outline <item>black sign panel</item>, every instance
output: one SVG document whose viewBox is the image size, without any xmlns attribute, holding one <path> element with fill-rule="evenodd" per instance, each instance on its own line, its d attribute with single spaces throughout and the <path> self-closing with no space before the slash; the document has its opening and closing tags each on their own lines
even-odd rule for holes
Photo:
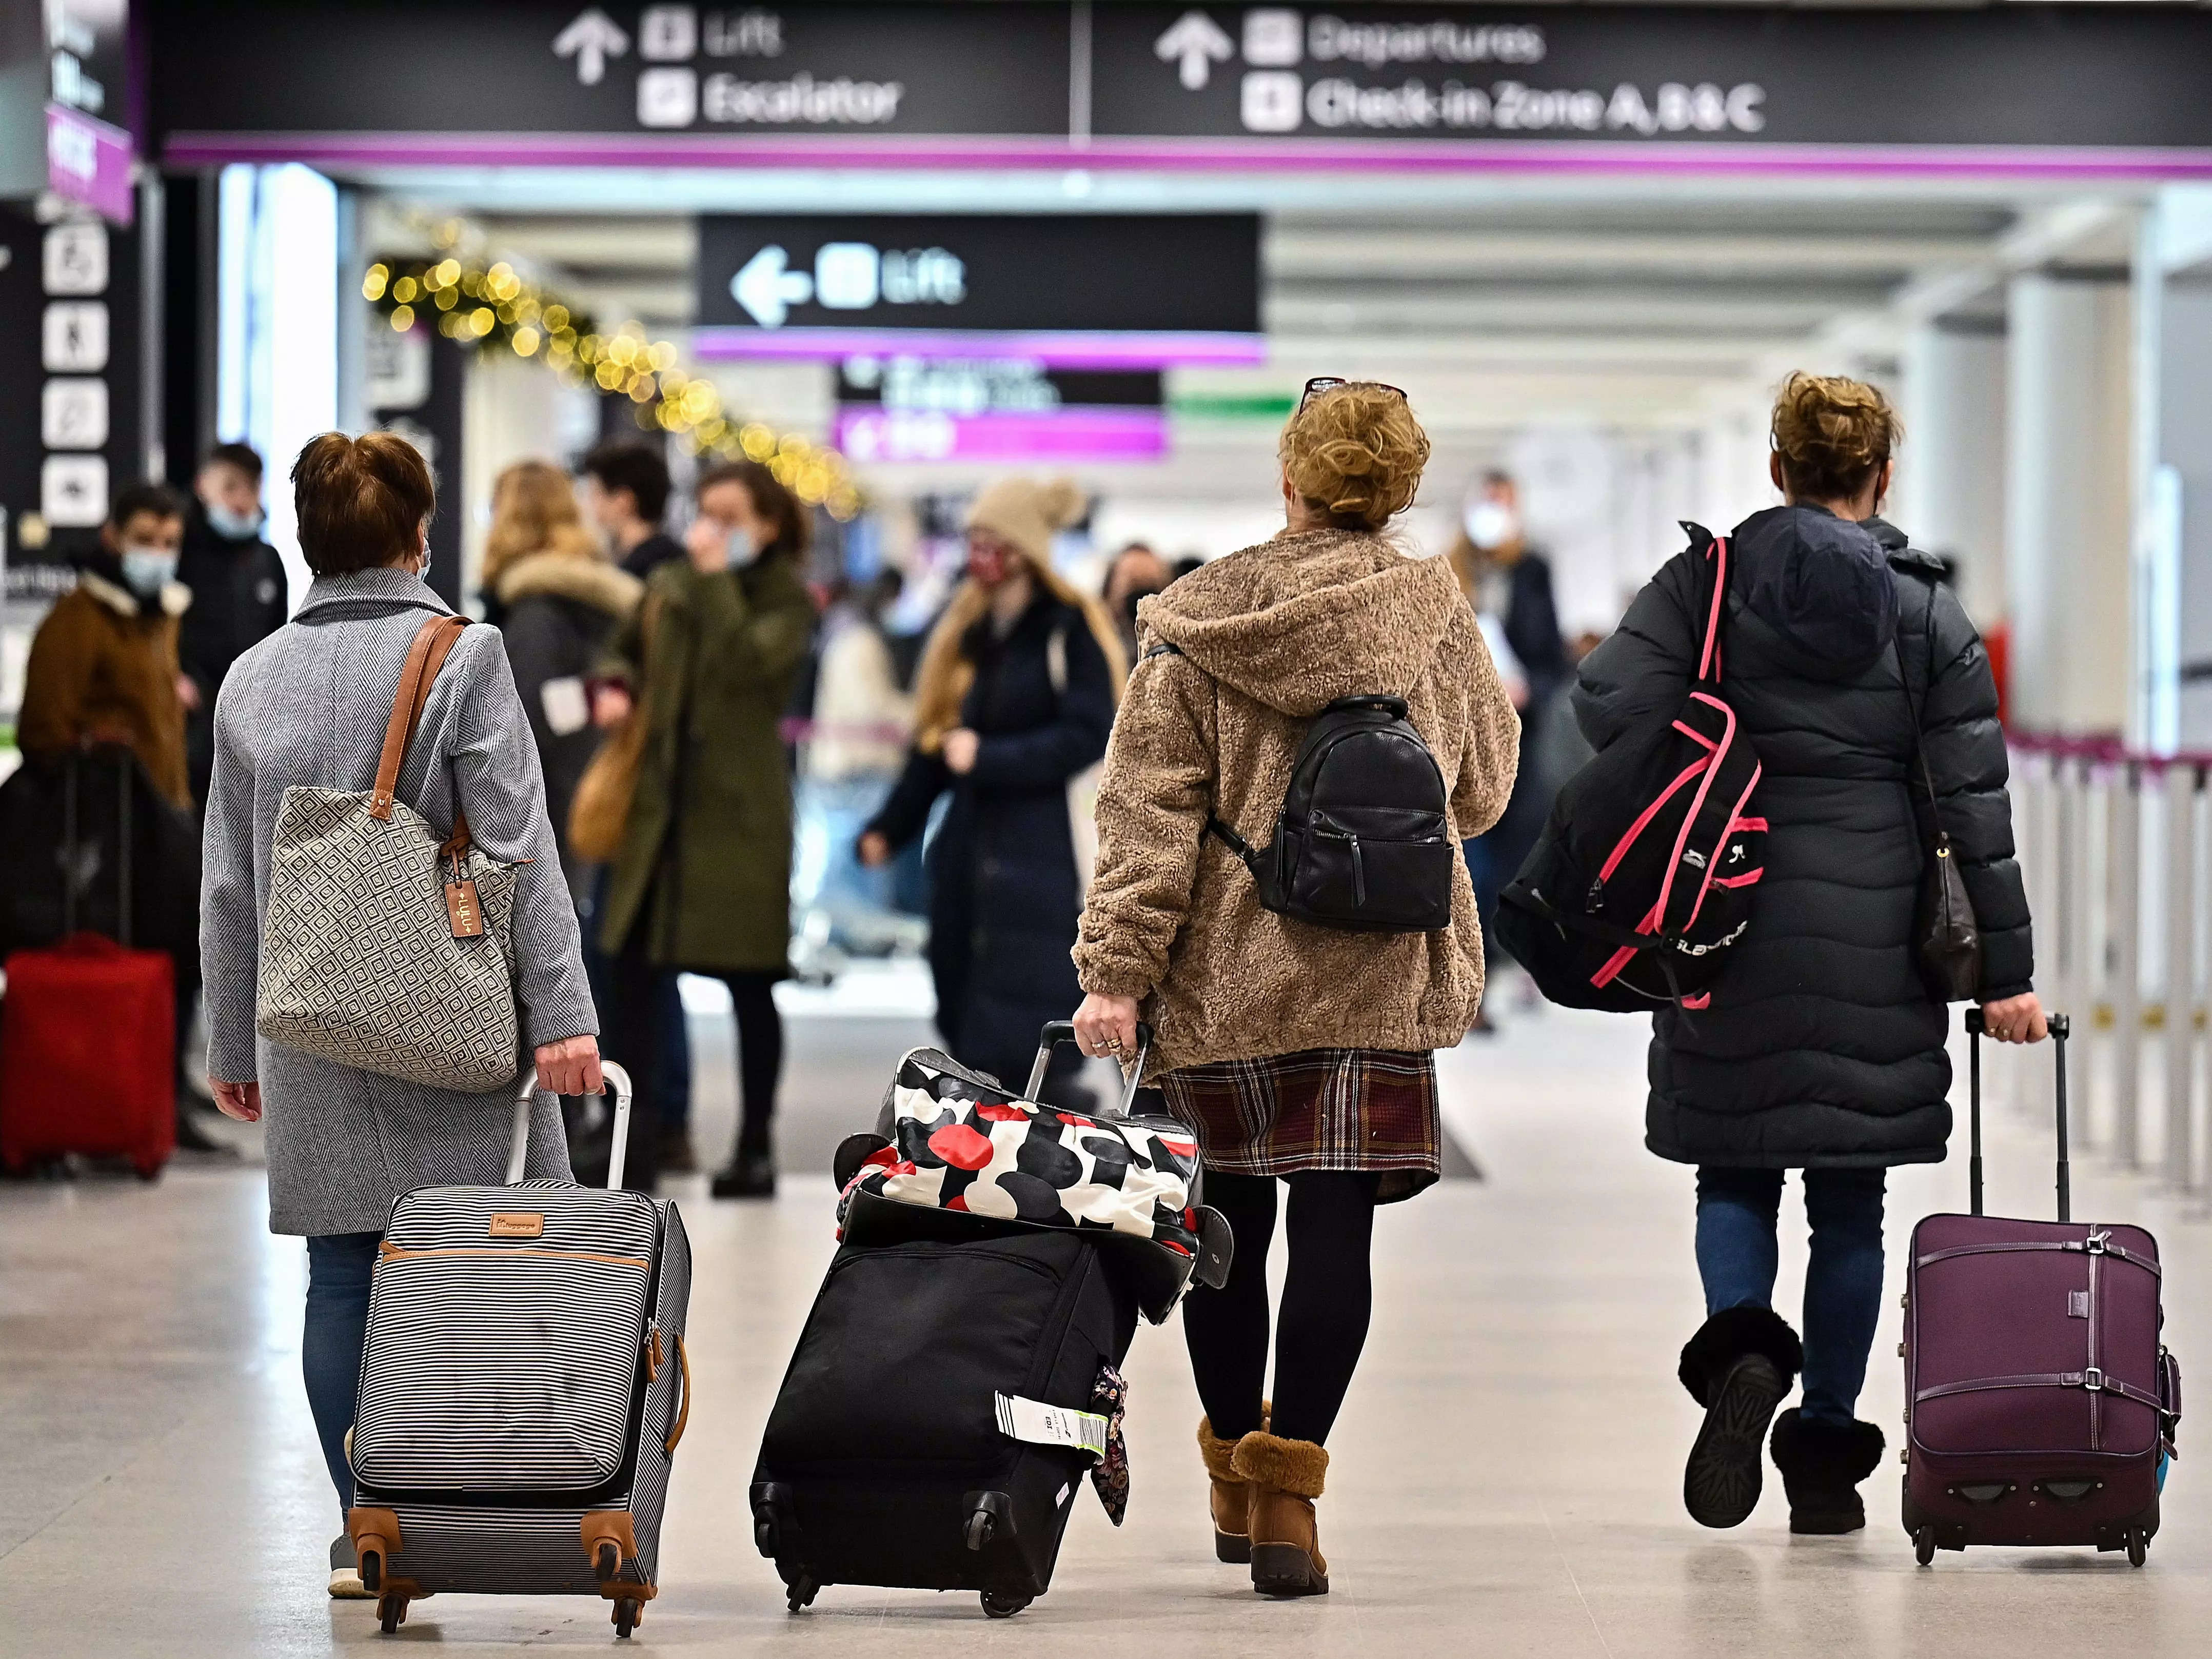
<svg viewBox="0 0 2212 1659">
<path fill-rule="evenodd" d="M 1066 134 L 1069 117 L 1070 7 L 1047 3 L 730 6 L 514 0 L 460 5 L 433 0 L 177 0 L 153 9 L 154 118 L 162 132 L 698 134 Z M 567 150 L 542 161 L 577 160 Z"/>
<path fill-rule="evenodd" d="M 1060 367 L 1137 367 L 1182 361 L 1240 361 L 1257 355 L 1259 331 L 1259 219 L 1254 215 L 1102 215 L 1031 217 L 986 216 L 704 216 L 700 220 L 697 320 L 702 355 L 846 356 L 910 349 L 933 356 L 993 356 L 982 336 L 1000 337 L 997 356 L 1036 356 Z"/>
<path fill-rule="evenodd" d="M 1068 407 L 1158 408 L 1164 404 L 1164 376 L 1159 370 L 1126 372 L 1055 369 L 1020 359 L 951 360 L 866 357 L 849 358 L 839 365 L 836 396 L 840 404 L 960 415 L 1047 412 Z"/>
<path fill-rule="evenodd" d="M 1184 136 L 1268 140 L 1607 140 L 1622 143 L 2191 146 L 2212 143 L 2212 100 L 2203 94 L 2212 57 L 2212 14 L 2172 7 L 2043 5 L 1938 9 L 1368 4 L 1197 8 L 1169 4 L 1096 7 L 1091 121 L 1097 136 Z"/>
<path fill-rule="evenodd" d="M 5 596 L 27 600 L 52 598 L 74 582 L 70 561 L 94 548 L 112 492 L 142 476 L 138 253 L 135 233 L 85 218 L 42 225 L 15 208 L 0 208 L 0 397 L 11 414 L 0 449 L 0 508 L 5 508 Z"/>
<path fill-rule="evenodd" d="M 987 154 L 1013 162 L 1056 164 L 1149 145 L 1158 165 L 1176 166 L 1180 140 L 1192 160 L 1294 144 L 1364 165 L 1340 144 L 1601 143 L 1617 148 L 1852 145 L 2212 149 L 2212 9 L 2175 5 L 2082 4 L 1892 7 L 1372 4 L 1248 5 L 989 3 L 718 5 L 526 0 L 459 6 L 444 0 L 173 0 L 151 10 L 152 113 L 173 161 L 192 164 L 247 158 L 539 165 L 682 161 L 791 142 L 794 157 L 937 160 L 929 141 L 951 136 L 996 141 Z"/>
</svg>

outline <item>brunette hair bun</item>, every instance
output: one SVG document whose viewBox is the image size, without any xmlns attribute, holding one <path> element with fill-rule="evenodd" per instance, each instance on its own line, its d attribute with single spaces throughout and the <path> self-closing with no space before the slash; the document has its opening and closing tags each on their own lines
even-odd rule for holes
<svg viewBox="0 0 2212 1659">
<path fill-rule="evenodd" d="M 1789 494 L 1820 501 L 1856 497 L 1893 453 L 1904 433 L 1896 411 L 1880 391 L 1870 385 L 1843 376 L 1814 376 L 1801 371 L 1791 374 L 1779 392 L 1772 411 L 1771 432 Z"/>
<path fill-rule="evenodd" d="M 422 456 L 407 439 L 392 431 L 372 431 L 355 439 L 335 430 L 313 438 L 302 448 L 291 471 L 301 553 L 311 571 L 319 576 L 343 574 L 391 563 L 415 550 L 417 531 L 435 508 L 434 483 Z"/>
<path fill-rule="evenodd" d="M 1431 453 L 1430 442 L 1401 393 L 1376 385 L 1350 381 L 1317 394 L 1295 412 L 1283 431 L 1278 452 L 1292 487 L 1310 505 L 1340 526 L 1375 530 L 1412 503 Z"/>
</svg>

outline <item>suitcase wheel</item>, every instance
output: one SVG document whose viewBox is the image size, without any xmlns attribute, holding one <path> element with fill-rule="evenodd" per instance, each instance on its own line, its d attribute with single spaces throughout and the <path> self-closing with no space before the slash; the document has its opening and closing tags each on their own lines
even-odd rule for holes
<svg viewBox="0 0 2212 1659">
<path fill-rule="evenodd" d="M 408 1605 L 407 1597 L 389 1594 L 380 1597 L 378 1607 L 381 1632 L 387 1635 L 395 1633 L 405 1620 Z"/>
<path fill-rule="evenodd" d="M 979 1553 L 997 1538 L 1012 1536 L 1015 1531 L 1012 1501 L 1006 1493 L 995 1491 L 969 1493 L 964 1500 L 970 1511 L 963 1529 L 963 1541 L 968 1551 Z"/>
<path fill-rule="evenodd" d="M 981 1593 L 980 1601 L 983 1610 L 991 1619 L 1005 1619 L 1012 1617 L 1030 1604 L 1033 1597 L 997 1591 L 987 1590 Z"/>
<path fill-rule="evenodd" d="M 632 1599 L 617 1599 L 613 1604 L 612 1620 L 617 1639 L 629 1638 L 641 1619 L 642 1603 Z"/>
<path fill-rule="evenodd" d="M 802 1572 L 799 1576 L 792 1581 L 787 1587 L 787 1607 L 789 1612 L 795 1613 L 811 1604 L 821 1586 L 811 1575 Z"/>
<path fill-rule="evenodd" d="M 2143 1528 L 2131 1528 L 2127 1535 L 2126 1545 L 2127 1556 L 2131 1566 L 2138 1568 L 2144 1565 L 2148 1545 L 2148 1534 Z"/>
<path fill-rule="evenodd" d="M 1923 1524 L 1914 1532 L 1913 1538 L 1916 1559 L 1919 1565 L 1927 1566 L 1932 1563 L 1937 1547 L 1934 1528 Z"/>
</svg>

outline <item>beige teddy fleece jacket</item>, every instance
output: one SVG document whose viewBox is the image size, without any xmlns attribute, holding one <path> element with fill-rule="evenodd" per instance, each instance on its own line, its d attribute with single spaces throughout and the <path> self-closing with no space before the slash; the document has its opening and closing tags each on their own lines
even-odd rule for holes
<svg viewBox="0 0 2212 1659">
<path fill-rule="evenodd" d="M 1455 837 L 1488 830 L 1504 811 L 1517 763 L 1518 720 L 1448 561 L 1412 556 L 1376 534 L 1324 530 L 1285 533 L 1210 563 L 1139 605 L 1140 655 L 1111 736 L 1097 800 L 1098 857 L 1073 955 L 1085 991 L 1138 998 L 1156 1033 L 1152 1073 L 1333 1046 L 1419 1051 L 1458 1044 L 1475 1018 L 1483 983 L 1481 935 L 1465 865 L 1455 863 L 1451 927 L 1433 934 L 1360 934 L 1292 921 L 1263 909 L 1250 872 L 1214 837 L 1202 835 L 1209 809 L 1255 847 L 1269 842 L 1306 723 L 1332 699 L 1358 693 L 1398 693 L 1442 769 Z"/>
</svg>

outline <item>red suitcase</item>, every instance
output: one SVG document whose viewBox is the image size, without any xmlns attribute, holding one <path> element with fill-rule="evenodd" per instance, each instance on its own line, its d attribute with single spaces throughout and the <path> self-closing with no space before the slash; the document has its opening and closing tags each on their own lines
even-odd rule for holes
<svg viewBox="0 0 2212 1659">
<path fill-rule="evenodd" d="M 117 876 L 117 922 L 124 944 L 74 928 L 79 875 L 95 866 L 79 844 L 76 765 L 70 768 L 64 830 L 64 938 L 51 946 L 12 951 L 5 960 L 5 1002 L 0 1002 L 0 1164 L 13 1173 L 34 1162 L 70 1153 L 127 1159 L 143 1179 L 155 1179 L 174 1150 L 176 1066 L 174 967 L 167 952 L 130 949 L 132 764 L 123 764 Z"/>
<path fill-rule="evenodd" d="M 1989 1546 L 2085 1546 L 2125 1552 L 2138 1566 L 2159 1525 L 2159 1498 L 2180 1412 L 2179 1366 L 2160 1341 L 2161 1273 L 2155 1239 L 2136 1225 L 2071 1222 L 2067 1152 L 2066 1018 L 2050 1017 L 2057 1057 L 2057 1223 L 1990 1218 L 1982 1214 L 1979 1009 L 1966 1014 L 1972 1038 L 1971 1215 L 1933 1214 L 1915 1227 L 1910 1252 L 1904 1353 L 1908 1408 L 1902 1521 L 1924 1566 L 1937 1550 Z"/>
</svg>

